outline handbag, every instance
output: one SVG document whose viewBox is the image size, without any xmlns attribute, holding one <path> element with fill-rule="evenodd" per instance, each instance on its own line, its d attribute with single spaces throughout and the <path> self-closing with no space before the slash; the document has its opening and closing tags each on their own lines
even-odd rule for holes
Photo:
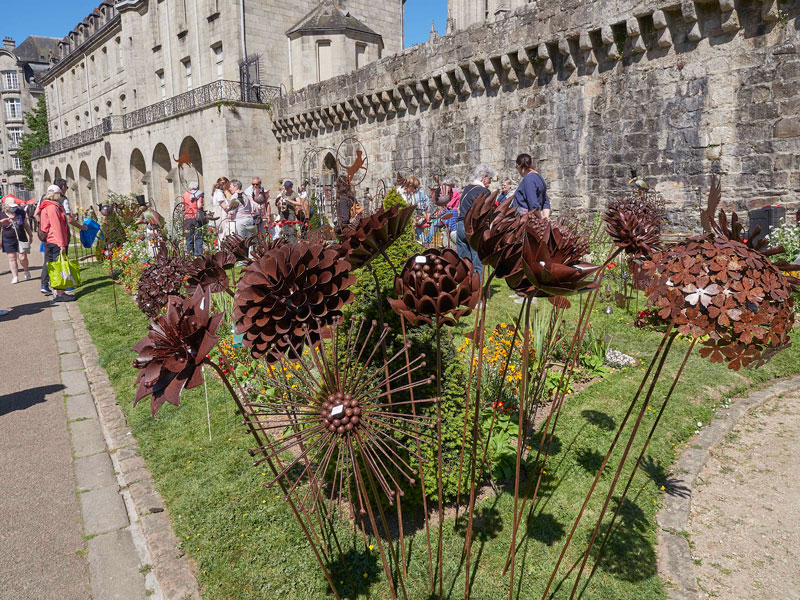
<svg viewBox="0 0 800 600">
<path fill-rule="evenodd" d="M 66 253 L 62 252 L 56 261 L 47 263 L 47 269 L 50 281 L 50 287 L 54 289 L 60 290 L 79 287 L 81 283 L 80 267 L 77 261 L 69 259 Z"/>
<path fill-rule="evenodd" d="M 20 240 L 18 234 L 16 225 L 13 225 L 13 229 L 18 242 L 18 249 L 20 253 L 25 254 L 29 254 L 31 250 L 31 241 L 24 241 Z"/>
</svg>

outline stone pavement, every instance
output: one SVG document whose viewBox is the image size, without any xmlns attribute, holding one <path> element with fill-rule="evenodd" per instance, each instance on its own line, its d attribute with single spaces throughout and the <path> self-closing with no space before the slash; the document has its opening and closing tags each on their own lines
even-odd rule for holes
<svg viewBox="0 0 800 600">
<path fill-rule="evenodd" d="M 665 495 L 664 506 L 658 515 L 659 533 L 659 572 L 665 582 L 670 600 L 695 600 L 710 597 L 732 600 L 800 600 L 800 572 L 797 568 L 800 527 L 797 517 L 800 504 L 796 483 L 800 473 L 800 377 L 795 377 L 751 393 L 718 409 L 717 417 L 685 448 L 669 479 L 673 493 Z"/>
<path fill-rule="evenodd" d="M 95 353 L 76 303 L 54 305 L 38 291 L 38 268 L 33 272 L 34 280 L 11 286 L 9 274 L 0 272 L 0 308 L 12 309 L 0 322 L 5 371 L 0 381 L 0 566 L 0 598 L 19 600 L 77 599 L 110 600 L 173 599 L 200 598 L 199 590 L 185 558 L 181 557 L 170 522 L 103 370 L 97 365 Z M 32 262 L 40 262 L 39 253 L 33 253 Z"/>
</svg>

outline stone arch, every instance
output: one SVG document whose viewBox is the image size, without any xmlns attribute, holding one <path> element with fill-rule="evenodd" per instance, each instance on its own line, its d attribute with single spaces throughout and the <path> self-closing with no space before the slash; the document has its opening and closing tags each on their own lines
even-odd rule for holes
<svg viewBox="0 0 800 600">
<path fill-rule="evenodd" d="M 61 171 L 59 167 L 56 167 L 54 171 L 53 178 L 53 182 L 54 180 L 63 178 L 62 175 Z"/>
<path fill-rule="evenodd" d="M 130 188 L 132 193 L 137 194 L 143 193 L 147 187 L 146 174 L 147 170 L 144 155 L 137 147 L 131 153 L 129 166 L 130 170 Z"/>
<path fill-rule="evenodd" d="M 71 208 L 77 207 L 78 195 L 78 190 L 74 171 L 71 165 L 67 165 L 64 178 L 67 183 L 67 190 L 66 194 L 71 202 Z"/>
<path fill-rule="evenodd" d="M 173 192 L 174 174 L 172 170 L 172 163 L 170 155 L 165 145 L 159 142 L 154 149 L 152 160 L 152 180 L 153 198 L 156 209 L 163 215 L 171 214 L 171 208 L 173 201 Z"/>
<path fill-rule="evenodd" d="M 101 156 L 98 160 L 96 167 L 95 187 L 94 200 L 94 204 L 106 203 L 108 192 L 107 167 L 105 157 Z"/>
<path fill-rule="evenodd" d="M 53 180 L 50 175 L 49 169 L 45 169 L 43 176 L 43 179 L 45 190 L 51 185 Z"/>
<path fill-rule="evenodd" d="M 79 167 L 78 182 L 78 190 L 77 205 L 87 210 L 94 203 L 95 185 L 90 169 L 86 161 L 82 161 Z"/>
<path fill-rule="evenodd" d="M 187 153 L 192 165 L 197 173 L 198 181 L 201 191 L 203 188 L 203 168 L 202 155 L 198 144 L 194 138 L 188 135 L 181 143 L 179 151 L 179 158 L 184 157 Z M 185 184 L 189 184 L 188 180 Z"/>
</svg>

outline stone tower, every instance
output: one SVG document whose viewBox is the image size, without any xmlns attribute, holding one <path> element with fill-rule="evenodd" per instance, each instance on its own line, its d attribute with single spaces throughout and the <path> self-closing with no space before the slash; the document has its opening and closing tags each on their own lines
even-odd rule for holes
<svg viewBox="0 0 800 600">
<path fill-rule="evenodd" d="M 448 0 L 448 32 L 464 29 L 477 24 L 494 21 L 521 7 L 532 3 L 532 0 Z"/>
</svg>

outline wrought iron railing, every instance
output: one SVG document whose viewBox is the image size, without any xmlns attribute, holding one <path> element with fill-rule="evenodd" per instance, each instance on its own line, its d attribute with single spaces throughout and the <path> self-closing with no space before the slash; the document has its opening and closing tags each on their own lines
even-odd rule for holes
<svg viewBox="0 0 800 600">
<path fill-rule="evenodd" d="M 100 140 L 107 133 L 127 131 L 199 109 L 222 103 L 242 103 L 267 104 L 273 99 L 281 95 L 281 88 L 272 86 L 261 86 L 244 87 L 238 82 L 224 80 L 211 83 L 162 101 L 122 115 L 114 115 L 104 118 L 101 124 L 68 137 L 34 149 L 31 155 L 34 159 L 54 154 Z"/>
</svg>

